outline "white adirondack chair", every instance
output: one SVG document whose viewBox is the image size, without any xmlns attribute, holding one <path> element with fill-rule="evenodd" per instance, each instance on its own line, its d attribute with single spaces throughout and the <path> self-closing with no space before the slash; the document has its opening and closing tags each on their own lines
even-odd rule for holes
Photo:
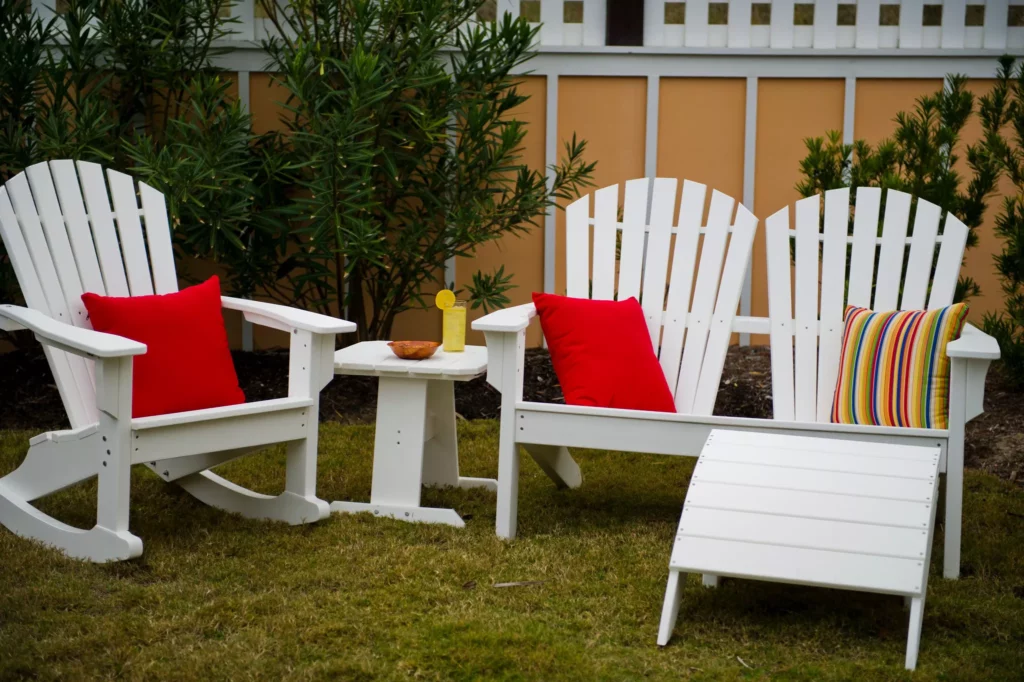
<svg viewBox="0 0 1024 682">
<path fill-rule="evenodd" d="M 72 556 L 100 562 L 140 556 L 143 542 L 128 530 L 130 467 L 144 463 L 166 481 L 173 481 L 205 503 L 250 517 L 280 520 L 293 524 L 313 522 L 329 515 L 329 505 L 315 496 L 319 391 L 333 378 L 334 335 L 355 330 L 350 322 L 272 304 L 223 297 L 223 308 L 241 311 L 249 321 L 290 333 L 289 389 L 287 398 L 136 419 L 131 419 L 132 357 L 147 352 L 144 344 L 91 330 L 80 296 L 85 291 L 118 296 L 171 293 L 178 290 L 164 195 L 143 183 L 135 184 L 130 176 L 94 164 L 64 160 L 34 165 L 0 188 L 0 231 L 28 306 L 0 305 L 0 320 L 8 330 L 30 329 L 43 345 L 72 428 L 43 434 L 31 439 L 29 451 L 21 467 L 0 479 L 0 522 L 14 533 L 53 545 Z M 286 491 L 276 496 L 257 494 L 225 480 L 207 469 L 282 441 L 287 444 Z M 97 523 L 91 530 L 80 530 L 59 522 L 30 505 L 33 500 L 98 475 Z"/>
<path fill-rule="evenodd" d="M 707 187 L 685 180 L 679 203 L 679 222 L 675 224 L 677 185 L 676 179 L 635 179 L 626 183 L 623 222 L 617 222 L 619 186 L 610 186 L 594 192 L 594 219 L 590 220 L 590 195 L 581 198 L 566 208 L 567 294 L 575 298 L 624 299 L 634 296 L 640 300 L 662 368 L 675 397 L 678 414 L 523 402 L 524 332 L 536 312 L 532 304 L 497 311 L 474 322 L 472 327 L 485 333 L 488 350 L 488 381 L 502 392 L 496 531 L 500 537 L 510 538 L 516 535 L 519 464 L 518 445 L 524 445 L 544 471 L 560 485 L 578 486 L 582 477 L 565 446 L 570 446 L 678 455 L 697 455 L 711 427 L 724 418 L 711 417 L 749 259 L 758 219 L 728 196 L 716 191 L 712 194 L 706 227 L 703 220 Z M 621 255 L 616 262 L 617 238 L 621 232 Z M 608 360 L 629 362 L 629 357 Z"/>
<path fill-rule="evenodd" d="M 886 192 L 882 237 L 877 236 L 883 190 L 863 187 L 857 189 L 853 233 L 849 236 L 850 188 L 826 191 L 823 216 L 819 195 L 795 203 L 795 229 L 790 229 L 788 206 L 766 220 L 770 318 L 769 330 L 758 324 L 756 331 L 770 332 L 774 418 L 783 422 L 809 422 L 839 437 L 904 444 L 937 445 L 943 450 L 939 469 L 946 473 L 944 575 L 951 579 L 959 576 L 963 483 L 964 424 L 982 412 L 985 378 L 990 362 L 1000 357 L 997 342 L 968 323 L 960 339 L 947 345 L 952 364 L 948 430 L 830 424 L 847 303 L 879 311 L 940 308 L 952 303 L 969 229 L 952 214 L 947 214 L 942 235 L 938 231 L 942 209 L 924 200 L 917 201 L 912 235 L 907 235 L 912 196 L 891 189 Z M 795 241 L 795 275 L 791 263 L 791 240 Z M 792 294 L 795 290 L 795 315 Z"/>
</svg>

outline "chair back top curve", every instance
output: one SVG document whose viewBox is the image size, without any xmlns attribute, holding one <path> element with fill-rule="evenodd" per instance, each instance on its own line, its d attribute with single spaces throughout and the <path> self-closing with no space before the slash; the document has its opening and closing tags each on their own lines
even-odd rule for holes
<svg viewBox="0 0 1024 682">
<path fill-rule="evenodd" d="M 852 305 L 880 311 L 942 308 L 953 302 L 969 229 L 951 213 L 947 213 L 942 234 L 938 233 L 942 208 L 897 190 L 868 187 L 857 188 L 851 228 L 850 187 L 826 191 L 823 211 L 819 194 L 795 202 L 795 228 L 791 229 L 789 206 L 766 219 L 767 264 L 774 418 L 788 421 L 829 422 L 838 375 L 846 306 Z M 913 233 L 907 234 L 913 205 Z"/>
<path fill-rule="evenodd" d="M 66 324 L 92 328 L 80 296 L 85 292 L 114 296 L 131 296 L 171 293 L 178 290 L 168 218 L 164 195 L 143 182 L 136 184 L 132 177 L 87 161 L 58 160 L 32 165 L 0 187 L 0 232 L 27 306 Z M 98 421 L 93 361 L 45 345 L 44 349 L 73 429 Z"/>
<path fill-rule="evenodd" d="M 566 295 L 597 300 L 624 300 L 634 296 L 641 304 L 653 344 L 679 413 L 710 415 L 714 408 L 733 323 L 750 260 L 758 219 L 730 196 L 713 190 L 705 222 L 706 185 L 684 179 L 680 193 L 678 180 L 669 178 L 643 178 L 626 181 L 621 221 L 619 210 L 619 188 L 616 184 L 593 192 L 593 218 L 591 214 L 591 194 L 582 197 L 566 207 Z"/>
</svg>

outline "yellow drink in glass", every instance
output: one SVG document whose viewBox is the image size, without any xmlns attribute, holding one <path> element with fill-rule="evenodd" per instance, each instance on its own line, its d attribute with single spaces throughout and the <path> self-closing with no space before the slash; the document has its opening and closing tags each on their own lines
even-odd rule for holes
<svg viewBox="0 0 1024 682">
<path fill-rule="evenodd" d="M 448 352 L 463 352 L 465 347 L 466 323 L 466 301 L 456 301 L 454 305 L 443 309 L 443 351 Z"/>
</svg>

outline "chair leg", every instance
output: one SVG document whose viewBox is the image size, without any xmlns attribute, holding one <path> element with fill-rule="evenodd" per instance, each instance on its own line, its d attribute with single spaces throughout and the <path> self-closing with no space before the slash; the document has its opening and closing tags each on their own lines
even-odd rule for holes
<svg viewBox="0 0 1024 682">
<path fill-rule="evenodd" d="M 177 483 L 188 492 L 202 502 L 211 506 L 252 519 L 271 520 L 282 521 L 291 525 L 298 525 L 316 522 L 327 517 L 330 512 L 328 502 L 314 498 L 310 499 L 287 490 L 279 495 L 275 496 L 259 494 L 231 482 L 210 471 L 205 471 L 179 479 Z"/>
<path fill-rule="evenodd" d="M 566 447 L 541 445 L 523 445 L 524 449 L 528 452 L 542 470 L 555 484 L 559 489 L 568 488 L 579 488 L 582 482 L 582 475 L 578 465 Z"/>
<path fill-rule="evenodd" d="M 924 595 L 912 598 L 910 611 L 908 635 L 905 663 L 906 670 L 915 670 L 918 656 L 923 621 L 924 603 Z"/>
<path fill-rule="evenodd" d="M 511 539 L 515 538 L 517 530 L 517 517 L 520 465 L 520 458 L 518 445 L 515 441 L 513 428 L 506 429 L 503 419 L 501 430 L 499 453 L 496 523 L 496 533 L 500 538 Z"/>
<path fill-rule="evenodd" d="M 682 583 L 686 574 L 670 569 L 660 623 L 657 642 L 659 646 L 665 646 L 669 641 L 677 621 L 682 595 Z"/>
<path fill-rule="evenodd" d="M 964 471 L 963 467 L 964 451 L 964 436 L 966 416 L 966 361 L 954 358 L 951 364 L 950 391 L 946 469 L 944 547 L 943 562 L 943 576 L 948 579 L 958 579 L 960 571 L 960 561 L 962 528 Z"/>
</svg>

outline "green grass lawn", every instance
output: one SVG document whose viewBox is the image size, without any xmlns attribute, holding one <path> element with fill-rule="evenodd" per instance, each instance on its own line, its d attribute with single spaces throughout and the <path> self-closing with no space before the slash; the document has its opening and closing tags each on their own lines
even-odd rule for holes
<svg viewBox="0 0 1024 682">
<path fill-rule="evenodd" d="M 465 529 L 410 524 L 364 516 L 337 516 L 314 526 L 296 527 L 244 520 L 206 507 L 140 467 L 133 472 L 131 530 L 144 540 L 141 560 L 101 566 L 77 562 L 0 529 L 0 679 L 41 678 L 217 679 L 559 679 L 1024 680 L 1024 491 L 993 476 L 972 471 L 966 476 L 964 578 L 954 583 L 941 579 L 941 532 L 937 534 L 917 673 L 903 671 L 907 616 L 899 597 L 731 580 L 716 590 L 705 590 L 690 576 L 674 638 L 664 650 L 655 645 L 671 544 L 694 459 L 581 451 L 584 485 L 576 491 L 557 491 L 528 457 L 524 457 L 518 540 L 504 543 L 493 535 L 495 496 L 484 491 L 427 490 L 424 504 L 454 507 L 468 521 Z M 319 494 L 326 499 L 369 499 L 373 427 L 322 425 Z M 460 424 L 463 473 L 472 476 L 496 475 L 497 425 L 493 421 Z M 221 473 L 263 492 L 277 492 L 284 478 L 282 450 L 228 464 Z M 46 511 L 82 528 L 94 524 L 94 484 L 83 484 L 40 502 Z M 27 432 L 0 432 L 0 474 L 16 467 L 27 447 Z M 497 588 L 496 582 L 542 581 L 532 586 Z"/>
</svg>

